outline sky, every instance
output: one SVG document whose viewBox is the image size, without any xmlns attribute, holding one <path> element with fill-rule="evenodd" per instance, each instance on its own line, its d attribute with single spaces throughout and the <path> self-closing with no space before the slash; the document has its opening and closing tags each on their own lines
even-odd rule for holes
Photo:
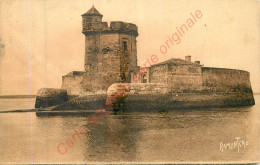
<svg viewBox="0 0 260 165">
<path fill-rule="evenodd" d="M 96 8 L 103 16 L 103 22 L 118 21 L 133 23 L 138 26 L 137 48 L 138 62 L 140 66 L 145 62 L 146 58 L 150 58 L 152 54 L 157 54 L 160 63 L 161 62 L 171 58 L 183 58 L 187 55 L 192 55 L 192 61 L 199 60 L 204 66 L 211 67 L 228 68 L 244 70 L 250 72 L 251 83 L 254 92 L 260 92 L 260 60 L 259 47 L 260 43 L 259 22 L 259 1 L 255 0 L 165 0 L 70 0 L 0 0 L 0 95 L 9 95 L 36 94 L 37 90 L 44 87 L 55 88 L 61 88 L 62 76 L 72 71 L 83 71 L 84 67 L 84 36 L 82 33 L 82 20 L 81 15 L 89 10 L 94 3 Z M 170 47 L 165 54 L 160 53 L 160 47 L 165 44 L 169 36 L 176 32 L 182 24 L 186 24 L 187 19 L 191 18 L 191 13 L 194 15 L 197 10 L 201 10 L 202 16 L 182 37 L 180 43 Z"/>
</svg>

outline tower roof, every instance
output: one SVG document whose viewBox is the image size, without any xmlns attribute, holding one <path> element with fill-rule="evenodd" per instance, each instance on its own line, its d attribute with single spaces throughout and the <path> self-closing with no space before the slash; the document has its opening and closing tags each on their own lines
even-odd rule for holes
<svg viewBox="0 0 260 165">
<path fill-rule="evenodd" d="M 85 13 L 81 16 L 90 15 L 97 15 L 102 16 L 104 15 L 100 14 L 94 6 L 94 4 L 91 9 L 90 9 Z"/>
</svg>

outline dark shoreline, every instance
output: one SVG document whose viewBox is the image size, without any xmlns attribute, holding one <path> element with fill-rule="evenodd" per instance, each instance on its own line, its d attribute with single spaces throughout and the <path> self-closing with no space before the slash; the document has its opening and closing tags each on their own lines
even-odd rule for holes
<svg viewBox="0 0 260 165">
<path fill-rule="evenodd" d="M 0 111 L 0 113 L 11 113 L 24 112 L 36 112 L 36 109 L 25 109 L 23 110 L 12 110 L 4 111 Z"/>
<path fill-rule="evenodd" d="M 0 111 L 0 115 L 2 113 L 17 113 L 32 112 L 36 112 L 36 115 L 39 116 L 78 116 L 83 116 L 93 114 L 98 110 L 54 110 L 44 109 L 46 110 L 40 109 L 25 109 L 23 110 L 16 110 Z M 255 105 L 250 105 L 248 106 L 244 106 L 222 107 L 211 107 L 197 108 L 193 108 L 193 110 L 195 110 L 210 111 L 208 110 L 216 111 L 216 108 L 218 109 L 217 111 L 219 111 L 219 108 L 234 108 L 251 107 Z M 162 110 L 146 111 L 141 111 L 139 112 L 144 112 L 155 113 L 153 112 L 161 113 L 165 113 L 173 111 L 188 111 L 191 109 L 189 108 L 178 108 L 180 109 L 161 111 Z M 122 111 L 116 112 L 112 111 L 111 114 L 119 114 L 123 113 L 125 114 L 134 112 L 138 112 L 140 111 L 124 112 L 120 112 Z"/>
</svg>

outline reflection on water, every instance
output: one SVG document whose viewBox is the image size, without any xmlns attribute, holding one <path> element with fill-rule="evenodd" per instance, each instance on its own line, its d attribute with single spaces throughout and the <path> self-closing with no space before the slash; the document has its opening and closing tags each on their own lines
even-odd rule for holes
<svg viewBox="0 0 260 165">
<path fill-rule="evenodd" d="M 76 117 L 70 116 L 38 117 L 34 113 L 10 113 L 0 114 L 0 163 L 33 163 L 53 163 L 65 163 L 104 162 L 197 162 L 204 161 L 208 162 L 217 161 L 256 161 L 258 157 L 258 110 L 259 96 L 255 96 L 257 105 L 251 107 L 229 108 L 202 109 L 198 110 L 182 110 L 160 113 L 123 113 L 115 115 L 110 115 L 106 117 L 100 117 L 96 125 L 90 127 L 87 123 L 88 116 L 80 116 Z M 235 150 L 220 150 L 220 142 L 229 143 L 234 142 L 236 137 L 238 137 L 249 142 L 248 146 L 238 152 Z M 87 127 L 87 134 L 75 138 L 71 148 L 65 143 L 69 139 L 73 139 L 72 136 L 77 129 L 82 125 Z M 61 149 L 67 148 L 67 153 L 62 155 L 56 150 L 59 143 L 64 143 Z M 31 127 L 32 129 L 32 145 L 31 142 Z"/>
</svg>

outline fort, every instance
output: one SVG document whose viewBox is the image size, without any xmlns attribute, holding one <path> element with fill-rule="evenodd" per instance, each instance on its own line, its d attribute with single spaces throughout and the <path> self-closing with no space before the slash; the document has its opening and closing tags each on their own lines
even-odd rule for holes
<svg viewBox="0 0 260 165">
<path fill-rule="evenodd" d="M 137 45 L 138 29 L 135 24 L 122 22 L 111 22 L 109 27 L 107 22 L 102 22 L 102 16 L 94 6 L 82 16 L 83 33 L 85 36 L 85 54 L 84 71 L 74 71 L 62 76 L 62 85 L 61 89 L 55 89 L 43 88 L 38 91 L 36 101 L 35 108 L 40 110 L 47 109 L 52 111 L 67 110 L 91 110 L 96 109 L 106 102 L 107 98 L 116 95 L 115 91 L 124 90 L 124 94 L 122 98 L 113 103 L 113 109 L 118 110 L 122 109 L 127 111 L 136 110 L 162 110 L 167 109 L 217 107 L 254 105 L 255 104 L 250 81 L 250 76 L 249 72 L 241 70 L 221 68 L 204 67 L 199 61 L 192 61 L 190 55 L 185 56 L 185 59 L 173 58 L 157 64 L 158 58 L 156 55 L 152 55 L 146 62 L 144 67 L 137 66 Z M 127 90 L 119 87 L 126 82 L 130 84 Z M 201 12 L 197 10 L 194 14 L 202 16 Z"/>
</svg>

